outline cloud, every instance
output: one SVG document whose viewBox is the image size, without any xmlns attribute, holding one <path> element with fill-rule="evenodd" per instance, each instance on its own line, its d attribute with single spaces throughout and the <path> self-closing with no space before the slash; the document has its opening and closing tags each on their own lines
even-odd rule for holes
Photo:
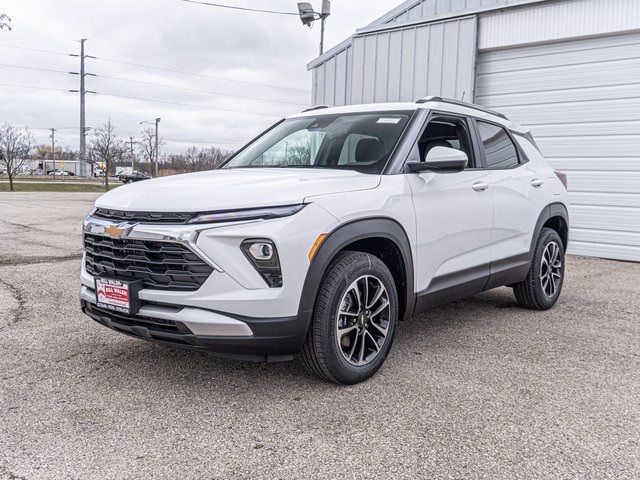
<svg viewBox="0 0 640 480">
<path fill-rule="evenodd" d="M 168 139 L 166 151 L 181 151 L 189 146 L 188 139 L 203 147 L 216 142 L 229 148 L 237 147 L 283 116 L 299 111 L 310 102 L 311 77 L 305 65 L 318 54 L 319 28 L 308 29 L 295 17 L 233 11 L 191 4 L 177 0 L 98 1 L 62 0 L 47 3 L 40 0 L 12 0 L 3 2 L 1 10 L 11 16 L 13 31 L 0 30 L 0 45 L 10 45 L 66 53 L 79 53 L 79 38 L 87 38 L 87 53 L 99 58 L 87 60 L 87 71 L 100 76 L 87 78 L 87 88 L 99 93 L 87 96 L 87 126 L 98 126 L 111 118 L 122 136 L 136 135 L 141 129 L 140 121 L 161 117 L 161 135 Z M 57 128 L 58 145 L 78 148 L 79 95 L 65 91 L 78 88 L 78 77 L 64 72 L 78 71 L 78 59 L 69 56 L 0 47 L 0 63 L 56 70 L 62 73 L 13 68 L 0 66 L 0 83 L 59 89 L 64 91 L 32 90 L 0 85 L 0 120 L 19 126 L 29 126 L 39 142 L 48 143 L 49 127 Z M 395 6 L 395 2 L 380 0 L 334 0 L 327 24 L 327 46 L 336 44 L 362 26 Z M 269 8 L 296 11 L 296 1 L 278 0 L 268 2 Z M 225 0 L 231 4 L 256 8 L 256 3 L 249 0 Z M 171 85 L 178 88 L 152 86 L 147 83 Z M 193 90 L 229 94 L 233 97 Z M 188 76 L 175 71 L 192 72 Z"/>
</svg>

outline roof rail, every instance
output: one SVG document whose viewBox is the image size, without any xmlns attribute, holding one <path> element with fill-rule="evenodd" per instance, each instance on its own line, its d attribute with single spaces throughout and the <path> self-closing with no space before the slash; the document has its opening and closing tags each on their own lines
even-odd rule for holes
<svg viewBox="0 0 640 480">
<path fill-rule="evenodd" d="M 474 104 L 453 99 L 450 99 L 437 96 L 427 96 L 416 101 L 416 103 L 438 102 L 451 104 L 470 108 L 497 116 L 506 120 L 508 120 L 507 116 L 499 112 Z"/>
<path fill-rule="evenodd" d="M 326 105 L 317 105 L 304 110 L 301 113 L 312 111 L 316 110 L 330 108 Z"/>
</svg>

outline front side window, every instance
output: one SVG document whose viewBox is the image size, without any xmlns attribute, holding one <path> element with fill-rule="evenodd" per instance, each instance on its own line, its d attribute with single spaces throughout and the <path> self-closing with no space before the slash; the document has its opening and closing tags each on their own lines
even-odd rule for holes
<svg viewBox="0 0 640 480">
<path fill-rule="evenodd" d="M 474 157 L 471 147 L 471 143 L 465 122 L 461 119 L 442 117 L 437 117 L 429 122 L 418 142 L 418 146 L 420 158 L 424 161 L 431 149 L 438 146 L 456 149 L 465 153 L 469 159 L 468 168 L 475 167 Z"/>
<path fill-rule="evenodd" d="M 296 167 L 349 169 L 367 173 L 381 174 L 384 168 L 414 112 L 376 112 L 357 114 L 331 114 L 289 119 L 284 121 L 260 137 L 225 164 L 222 168 Z"/>
<path fill-rule="evenodd" d="M 519 165 L 519 160 L 516 147 L 504 128 L 499 126 L 481 121 L 477 121 L 481 141 L 484 149 L 486 161 L 486 167 L 490 169 L 502 169 L 511 168 Z"/>
</svg>

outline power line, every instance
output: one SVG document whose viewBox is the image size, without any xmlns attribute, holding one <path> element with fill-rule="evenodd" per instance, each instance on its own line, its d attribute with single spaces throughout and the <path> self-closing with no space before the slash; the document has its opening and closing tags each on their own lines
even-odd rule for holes
<svg viewBox="0 0 640 480">
<path fill-rule="evenodd" d="M 14 45 L 0 44 L 0 47 L 10 48 L 28 51 L 32 51 L 36 52 L 53 54 L 60 55 L 68 56 L 68 53 L 49 50 L 32 48 L 26 47 L 16 46 Z"/>
<path fill-rule="evenodd" d="M 59 70 L 36 67 L 19 65 L 7 64 L 0 64 L 0 67 L 13 68 L 31 70 L 38 71 L 42 71 L 54 73 L 60 73 L 65 74 L 74 73 L 67 71 Z"/>
<path fill-rule="evenodd" d="M 221 8 L 231 9 L 238 10 L 263 13 L 298 16 L 300 14 L 290 12 L 278 11 L 258 9 L 228 5 L 208 2 L 195 0 L 182 0 L 185 2 L 204 5 Z"/>
<path fill-rule="evenodd" d="M 173 142 L 181 143 L 204 144 L 209 144 L 232 145 L 243 145 L 247 142 L 241 141 L 236 141 L 232 142 L 220 141 L 205 140 L 193 139 L 186 139 L 168 138 L 161 136 L 162 140 Z M 141 132 L 125 132 L 120 135 L 137 137 Z"/>
<path fill-rule="evenodd" d="M 98 95 L 114 97 L 118 98 L 131 99 L 141 101 L 188 107 L 202 109 L 247 114 L 272 117 L 282 117 L 281 115 L 277 115 L 258 112 L 230 109 L 200 105 L 189 104 L 178 102 L 160 100 L 148 98 L 122 95 L 102 92 L 97 92 Z"/>
<path fill-rule="evenodd" d="M 306 104 L 277 100 L 273 100 L 265 98 L 239 95 L 207 90 L 197 89 L 166 84 L 131 79 L 120 77 L 116 77 L 98 74 L 95 74 L 95 77 L 138 84 L 161 87 L 183 91 L 207 94 L 212 95 L 216 95 L 260 101 L 301 106 L 306 106 Z"/>
<path fill-rule="evenodd" d="M 135 48 L 120 44 L 107 43 L 90 39 L 92 46 L 104 47 L 112 49 L 118 49 L 127 51 L 144 53 L 148 55 L 152 55 L 182 60 L 186 60 L 207 65 L 217 64 L 221 65 L 237 67 L 246 67 L 246 64 L 228 62 L 224 62 L 208 59 L 201 57 L 194 57 L 170 54 L 168 53 L 155 50 Z"/>
<path fill-rule="evenodd" d="M 68 89 L 64 89 L 48 87 L 31 86 L 27 85 L 23 85 L 4 83 L 0 83 L 0 86 L 12 87 L 17 88 L 34 89 L 38 90 L 59 91 L 68 93 L 69 91 Z"/>
<path fill-rule="evenodd" d="M 208 141 L 200 140 L 184 139 L 180 139 L 162 138 L 168 142 L 172 142 L 190 144 L 201 144 L 224 145 L 243 145 L 243 142 L 224 142 Z"/>
<path fill-rule="evenodd" d="M 137 63 L 101 57 L 95 57 L 96 60 L 120 64 L 169 72 L 211 79 L 257 86 L 293 91 L 303 93 L 309 93 L 306 90 L 280 86 L 276 85 L 257 83 L 248 81 L 231 79 L 192 72 L 188 72 L 180 70 Z"/>
</svg>

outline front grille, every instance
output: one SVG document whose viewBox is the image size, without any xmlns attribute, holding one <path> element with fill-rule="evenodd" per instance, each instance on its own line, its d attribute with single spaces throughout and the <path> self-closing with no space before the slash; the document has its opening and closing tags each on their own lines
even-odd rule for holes
<svg viewBox="0 0 640 480">
<path fill-rule="evenodd" d="M 85 234 L 84 239 L 84 246 L 86 254 L 86 270 L 90 275 L 112 277 L 124 280 L 142 280 L 146 288 L 169 290 L 194 291 L 204 284 L 213 271 L 212 267 L 184 245 L 166 242 L 128 239 L 115 239 L 99 235 Z"/>
<path fill-rule="evenodd" d="M 93 215 L 100 218 L 121 222 L 163 223 L 164 224 L 186 224 L 194 215 L 194 213 L 168 212 L 137 212 L 125 211 L 101 208 L 97 208 Z"/>
</svg>

